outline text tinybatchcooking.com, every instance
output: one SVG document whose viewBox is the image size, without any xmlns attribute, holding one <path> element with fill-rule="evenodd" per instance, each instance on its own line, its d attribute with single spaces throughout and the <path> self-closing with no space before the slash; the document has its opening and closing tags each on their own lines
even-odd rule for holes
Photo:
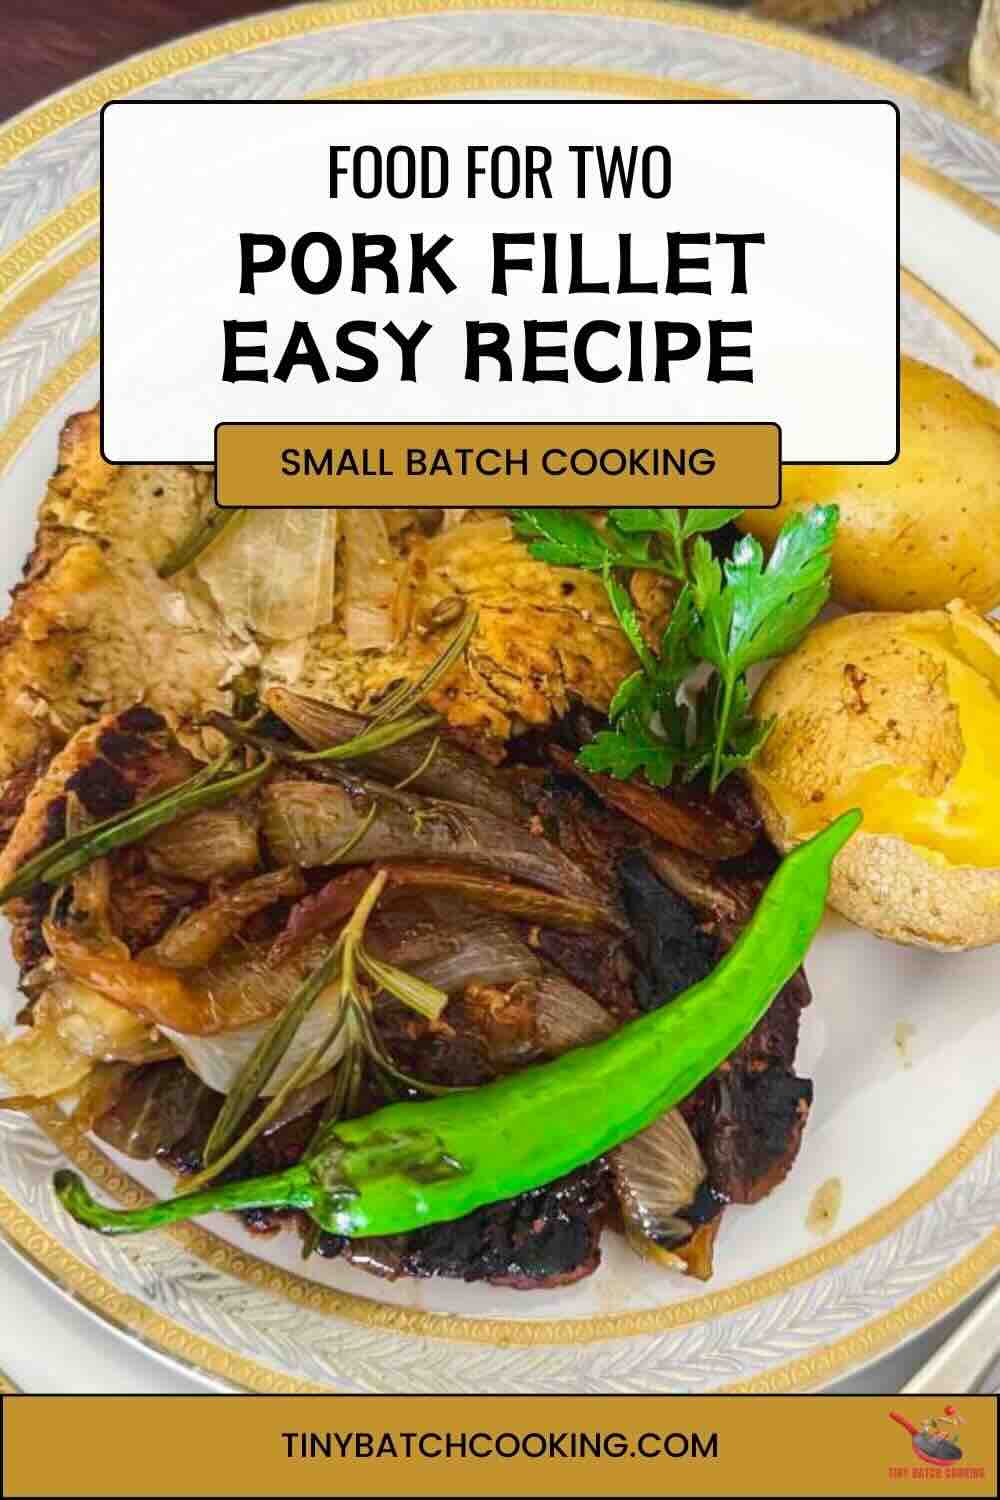
<svg viewBox="0 0 1000 1500">
<path fill-rule="evenodd" d="M 645 1432 L 629 1435 L 620 1431 L 501 1431 L 494 1433 L 483 1431 L 329 1431 L 301 1430 L 280 1432 L 279 1439 L 287 1459 L 421 1458 L 426 1459 L 549 1459 L 560 1458 L 580 1460 L 605 1458 L 676 1459 L 718 1459 L 720 1435 L 715 1431 Z"/>
</svg>

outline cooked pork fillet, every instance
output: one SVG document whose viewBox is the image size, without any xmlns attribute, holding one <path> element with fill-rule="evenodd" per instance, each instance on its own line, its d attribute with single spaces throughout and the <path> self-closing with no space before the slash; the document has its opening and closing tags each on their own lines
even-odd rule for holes
<svg viewBox="0 0 1000 1500">
<path fill-rule="evenodd" d="M 13 778 L 42 763 L 80 726 L 139 701 L 162 711 L 188 747 L 202 757 L 215 746 L 197 724 L 210 710 L 232 710 L 234 682 L 259 688 L 280 682 L 352 710 L 369 706 L 401 679 L 413 678 L 437 656 L 467 605 L 480 613 L 465 665 L 430 700 L 479 750 L 498 758 L 509 735 L 560 716 L 573 695 L 602 709 L 631 665 L 631 649 L 612 618 L 600 579 L 533 561 L 498 514 L 470 513 L 456 526 L 428 539 L 413 512 L 391 512 L 388 530 L 399 577 L 400 627 L 396 645 L 384 650 L 351 650 L 343 632 L 339 597 L 332 622 L 299 640 L 270 641 L 223 612 L 195 566 L 162 581 L 156 567 L 213 507 L 211 473 L 191 466 L 111 466 L 100 455 L 98 410 L 72 416 L 61 434 L 59 464 L 42 503 L 35 545 L 0 633 L 0 800 Z M 648 608 L 663 610 L 659 597 Z"/>
</svg>

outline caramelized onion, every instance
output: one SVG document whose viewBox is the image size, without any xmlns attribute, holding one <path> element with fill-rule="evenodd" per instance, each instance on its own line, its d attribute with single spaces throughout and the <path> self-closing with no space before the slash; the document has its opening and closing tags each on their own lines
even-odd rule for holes
<svg viewBox="0 0 1000 1500">
<path fill-rule="evenodd" d="M 193 564 L 210 591 L 229 630 L 240 634 L 260 635 L 279 643 L 303 638 L 331 622 L 333 617 L 338 517 L 337 509 L 249 509 L 238 525 L 231 526 Z"/>
<path fill-rule="evenodd" d="M 211 1035 L 196 1035 L 162 1028 L 192 1071 L 209 1087 L 222 1095 L 229 1092 L 267 1030 L 269 1021 Z M 262 1091 L 266 1097 L 275 1094 L 330 1032 L 337 1013 L 339 999 L 333 986 L 319 995 Z M 326 1072 L 339 1060 L 346 1044 L 346 1034 L 343 1028 L 340 1035 L 324 1054 L 320 1067 L 321 1072 Z"/>
<path fill-rule="evenodd" d="M 47 921 L 43 928 L 50 951 L 62 970 L 124 1009 L 166 1030 L 204 1036 L 248 1026 L 272 1016 L 286 1004 L 303 979 L 319 962 L 315 949 L 308 948 L 277 967 L 267 965 L 265 944 L 246 944 L 228 949 L 206 966 L 185 975 L 143 958 L 129 958 Z M 319 957 L 325 954 L 328 944 L 322 943 Z"/>
<path fill-rule="evenodd" d="M 500 986 L 539 975 L 542 967 L 540 959 L 522 939 L 514 924 L 497 917 L 478 917 L 449 934 L 442 951 L 435 956 L 408 966 L 410 972 L 450 995 L 460 994 L 468 984 L 483 982 Z"/>
<path fill-rule="evenodd" d="M 413 775 L 412 786 L 425 794 L 464 803 L 503 818 L 525 820 L 526 808 L 505 773 L 491 767 L 441 734 L 436 751 L 427 759 L 437 734 L 431 730 L 398 744 L 365 754 L 365 764 L 377 776 L 393 783 Z M 264 695 L 265 704 L 313 750 L 327 749 L 357 737 L 370 727 L 370 720 L 276 685 Z"/>
<path fill-rule="evenodd" d="M 347 644 L 353 650 L 386 649 L 394 643 L 394 604 L 397 585 L 398 563 L 390 543 L 384 518 L 380 510 L 373 508 L 346 508 L 339 512 L 344 544 L 343 626 Z"/>
<path fill-rule="evenodd" d="M 753 905 L 749 892 L 733 882 L 728 882 L 718 875 L 707 861 L 694 854 L 657 841 L 644 850 L 648 864 L 661 881 L 687 900 L 697 911 L 731 922 L 745 922 L 751 914 Z"/>
<path fill-rule="evenodd" d="M 0 1045 L 0 1074 L 16 1086 L 18 1092 L 44 1098 L 75 1088 L 101 1063 L 119 1061 L 142 1063 L 171 1055 L 173 1050 L 146 1021 L 116 1004 L 92 988 L 71 978 L 59 976 L 49 982 L 34 1008 L 31 1027 Z"/>
<path fill-rule="evenodd" d="M 589 930 L 620 925 L 619 919 L 609 909 L 496 877 L 480 875 L 461 866 L 429 863 L 385 865 L 388 892 L 410 890 L 423 893 L 452 896 L 473 907 L 492 911 L 544 926 L 569 930 Z M 280 962 L 317 933 L 332 932 L 350 915 L 371 875 L 367 870 L 352 870 L 334 879 L 296 904 L 273 948 L 270 959 Z"/>
<path fill-rule="evenodd" d="M 204 809 L 155 831 L 142 844 L 151 868 L 160 874 L 206 882 L 215 878 L 230 878 L 252 872 L 259 864 L 257 830 L 249 808 L 231 806 Z"/>
<path fill-rule="evenodd" d="M 92 1130 L 97 1121 L 114 1107 L 122 1096 L 128 1084 L 135 1074 L 135 1066 L 124 1062 L 106 1062 L 95 1065 L 83 1084 L 71 1117 L 77 1128 L 84 1132 Z"/>
<path fill-rule="evenodd" d="M 146 1159 L 173 1146 L 188 1132 L 209 1095 L 203 1084 L 182 1063 L 173 1063 L 139 1071 L 129 1080 L 109 1111 L 94 1121 L 94 1134 L 117 1150 L 134 1159 Z"/>
<path fill-rule="evenodd" d="M 266 909 L 278 901 L 300 896 L 306 886 L 298 869 L 287 868 L 261 875 L 219 895 L 194 911 L 173 927 L 155 944 L 143 951 L 142 958 L 175 969 L 200 968 L 210 962 L 250 917 Z"/>
<path fill-rule="evenodd" d="M 536 1023 L 540 1040 L 547 1053 L 554 1056 L 608 1036 L 615 1030 L 615 1021 L 599 1003 L 563 976 L 548 973 L 535 985 L 536 1007 Z"/>
<path fill-rule="evenodd" d="M 54 1025 L 31 1028 L 0 1045 L 0 1076 L 13 1085 L 16 1092 L 41 1100 L 75 1087 L 88 1075 L 94 1060 L 78 1053 L 60 1037 Z"/>
<path fill-rule="evenodd" d="M 313 867 L 337 863 L 370 864 L 388 860 L 454 862 L 506 874 L 558 893 L 579 897 L 598 905 L 606 904 L 587 876 L 550 842 L 522 827 L 458 804 L 395 793 L 367 781 L 354 787 L 292 780 L 272 780 L 262 792 L 262 830 L 273 856 L 282 863 Z M 365 824 L 374 805 L 375 817 L 366 828 Z"/>
<path fill-rule="evenodd" d="M 57 976 L 48 986 L 35 1007 L 33 1018 L 36 1029 L 52 1024 L 64 1042 L 77 1053 L 94 1061 L 121 1061 L 136 1063 L 151 1061 L 168 1053 L 154 1028 L 138 1016 L 111 1001 L 96 990 L 72 978 Z"/>
<path fill-rule="evenodd" d="M 699 1149 L 682 1115 L 675 1109 L 662 1114 L 651 1126 L 616 1149 L 609 1157 L 617 1197 L 621 1210 L 627 1239 L 638 1254 L 655 1259 L 659 1250 L 672 1250 L 691 1237 L 692 1227 L 681 1215 L 692 1203 L 708 1172 Z"/>
</svg>

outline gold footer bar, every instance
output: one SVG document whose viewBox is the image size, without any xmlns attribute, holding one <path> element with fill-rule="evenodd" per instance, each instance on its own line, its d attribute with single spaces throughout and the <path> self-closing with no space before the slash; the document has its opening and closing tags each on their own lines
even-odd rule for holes
<svg viewBox="0 0 1000 1500">
<path fill-rule="evenodd" d="M 488 506 L 518 504 L 601 507 L 661 505 L 767 507 L 780 502 L 780 428 L 771 423 L 465 423 L 434 423 L 340 424 L 223 423 L 216 430 L 216 499 L 220 506 L 298 507 L 423 505 Z"/>
<path fill-rule="evenodd" d="M 558 1397 L 400 1397 L 314 1396 L 206 1397 L 3 1397 L 3 1496 L 292 1496 L 335 1495 L 384 1496 L 872 1496 L 938 1493 L 996 1495 L 996 1405 L 995 1397 L 688 1396 Z"/>
</svg>

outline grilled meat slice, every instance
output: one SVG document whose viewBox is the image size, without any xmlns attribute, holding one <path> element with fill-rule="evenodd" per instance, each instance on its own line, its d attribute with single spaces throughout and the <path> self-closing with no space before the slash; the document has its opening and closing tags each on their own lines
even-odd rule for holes
<svg viewBox="0 0 1000 1500">
<path fill-rule="evenodd" d="M 43 756 L 31 760 L 8 778 L 0 796 L 0 851 L 5 847 L 22 812 L 29 793 L 43 770 L 45 761 Z"/>
<path fill-rule="evenodd" d="M 68 797 L 74 795 L 87 815 L 96 820 L 118 813 L 188 777 L 196 763 L 168 732 L 161 716 L 141 705 L 102 718 L 78 731 L 33 783 L 0 857 L 0 885 L 6 883 L 26 861 L 65 835 Z M 45 885 L 9 903 L 6 910 L 13 926 L 12 941 L 15 956 L 23 969 L 30 969 L 46 953 L 40 927 L 54 893 Z M 180 905 L 167 910 L 161 900 L 157 920 L 164 926 Z M 143 921 L 153 920 L 149 906 L 143 906 Z"/>
<path fill-rule="evenodd" d="M 813 1094 L 813 1084 L 776 1063 L 752 1067 L 723 1065 L 681 1108 L 704 1155 L 712 1188 L 731 1202 L 753 1205 L 785 1179 L 798 1153 Z"/>
<path fill-rule="evenodd" d="M 665 886 L 656 878 L 642 854 L 629 852 L 618 862 L 618 874 L 637 959 L 633 989 L 636 1003 L 642 1012 L 656 1009 L 711 972 L 722 954 L 717 938 L 703 930 L 700 918 L 688 901 Z"/>
<path fill-rule="evenodd" d="M 211 708 L 228 708 L 230 694 L 219 687 L 233 668 L 235 654 L 208 608 L 189 591 L 158 579 L 155 565 L 211 506 L 211 475 L 180 466 L 114 468 L 100 458 L 98 410 L 70 417 L 60 436 L 59 465 L 42 502 L 35 544 L 6 620 L 0 626 L 0 783 L 36 758 L 47 758 L 80 727 L 134 702 L 149 701 L 177 722 L 185 722 Z"/>
<path fill-rule="evenodd" d="M 595 999 L 621 1023 L 636 1015 L 634 995 L 636 972 L 629 939 L 605 932 L 581 933 L 545 928 L 528 930 L 528 942 L 544 960 L 559 970 L 577 986 Z"/>
<path fill-rule="evenodd" d="M 608 889 L 611 874 L 621 860 L 631 849 L 644 847 L 648 837 L 619 814 L 606 807 L 573 777 L 556 771 L 547 776 L 522 783 L 523 794 L 533 812 L 533 826 L 561 848 L 573 863 L 585 871 L 599 888 Z"/>
<path fill-rule="evenodd" d="M 565 711 L 573 694 L 603 709 L 632 664 L 632 650 L 616 624 L 600 578 L 534 561 L 504 518 L 471 514 L 450 531 L 426 539 L 414 513 L 385 512 L 400 585 L 397 642 L 385 651 L 353 649 L 345 636 L 342 602 L 338 596 L 332 623 L 294 641 L 267 639 L 222 606 L 195 565 L 164 581 L 156 568 L 212 511 L 212 476 L 202 468 L 175 465 L 118 467 L 103 462 L 97 408 L 71 416 L 60 436 L 59 463 L 40 508 L 35 544 L 0 634 L 0 798 L 10 777 L 55 752 L 80 727 L 131 702 L 146 701 L 166 716 L 192 750 L 202 757 L 213 752 L 218 737 L 197 727 L 211 711 L 232 712 L 235 681 L 286 685 L 349 710 L 367 709 L 400 680 L 414 680 L 438 654 L 449 632 L 439 622 L 474 607 L 480 616 L 465 665 L 432 695 L 432 703 L 479 752 L 501 759 L 508 736 L 530 725 L 547 725 Z"/>
<path fill-rule="evenodd" d="M 456 1221 L 431 1226 L 408 1234 L 377 1239 L 345 1241 L 324 1234 L 318 1246 L 321 1255 L 342 1254 L 352 1263 L 385 1278 L 448 1276 L 468 1282 L 481 1281 L 522 1291 L 569 1285 L 595 1272 L 600 1261 L 600 1237 L 610 1206 L 610 1181 L 603 1158 L 559 1180 L 519 1196 L 484 1207 Z"/>
<path fill-rule="evenodd" d="M 0 884 L 5 884 L 26 860 L 65 834 L 66 794 L 75 793 L 85 813 L 96 821 L 118 813 L 190 775 L 196 764 L 166 731 L 165 720 L 155 712 L 140 705 L 101 718 L 77 733 L 38 776 L 26 797 L 0 858 Z"/>
<path fill-rule="evenodd" d="M 628 917 L 628 933 L 564 932 L 509 922 L 514 939 L 572 979 L 620 1023 L 669 1000 L 710 972 L 754 909 L 770 854 L 760 848 L 721 867 L 663 845 L 571 778 L 540 770 L 523 778 L 536 828 L 616 898 Z M 687 1211 L 694 1235 L 681 1249 L 705 1275 L 725 1202 L 755 1203 L 783 1179 L 796 1155 L 812 1095 L 811 1085 L 793 1073 L 800 1012 L 811 997 L 802 973 L 793 979 L 740 1048 L 680 1106 L 709 1169 L 699 1200 Z M 345 1242 L 324 1235 L 320 1249 L 387 1277 L 444 1275 L 523 1288 L 566 1284 L 592 1272 L 598 1264 L 600 1233 L 616 1216 L 607 1162 L 601 1160 L 563 1180 L 476 1212 L 461 1221 L 378 1242 Z M 528 977 L 502 986 L 474 981 L 452 999 L 437 1023 L 427 1022 L 385 996 L 376 1005 L 382 1045 L 407 1074 L 437 1084 L 476 1086 L 549 1055 Z M 16 825 L 7 858 L 15 862 L 62 832 L 69 781 L 80 798 L 111 798 L 124 806 L 166 778 L 180 779 L 194 764 L 146 709 L 104 719 L 80 732 L 41 778 Z M 117 853 L 116 924 L 148 940 L 180 901 L 202 903 L 208 890 L 149 868 L 139 847 Z M 404 966 L 435 955 L 441 944 L 441 916 L 455 911 L 415 898 L 388 905 L 373 919 L 368 940 Z M 315 1108 L 257 1141 L 237 1166 L 240 1176 L 270 1171 L 298 1158 L 315 1127 Z M 218 1099 L 208 1095 L 193 1126 L 165 1154 L 180 1172 L 196 1169 Z M 243 1216 L 253 1232 L 271 1233 L 296 1214 L 267 1211 Z M 376 1108 L 383 1098 L 372 1084 L 361 1103 L 364 1110 Z"/>
<path fill-rule="evenodd" d="M 732 1202 L 755 1203 L 783 1181 L 797 1155 L 813 1095 L 812 1082 L 793 1073 L 802 1009 L 811 1002 L 811 993 L 803 970 L 797 972 L 734 1054 L 680 1105 L 705 1159 L 712 1191 Z M 710 968 L 749 918 L 765 882 L 761 873 L 772 857 L 768 848 L 755 848 L 741 861 L 729 861 L 722 871 L 684 853 L 660 845 L 630 859 L 625 878 L 625 905 L 640 942 L 645 931 L 648 960 L 662 987 L 671 984 L 671 963 L 681 966 L 689 984 L 702 976 L 699 966 L 714 952 Z M 660 897 L 649 885 L 652 868 L 669 884 L 660 886 Z M 640 1004 L 645 977 L 638 980 Z"/>
<path fill-rule="evenodd" d="M 322 1106 L 317 1107 L 269 1133 L 257 1137 L 239 1160 L 224 1173 L 221 1180 L 233 1181 L 281 1170 L 300 1160 L 315 1129 Z M 183 1136 L 163 1147 L 157 1154 L 163 1162 L 182 1177 L 196 1173 L 203 1165 L 201 1153 L 222 1102 L 222 1096 L 204 1088 L 195 1120 Z M 292 1223 L 299 1223 L 303 1230 L 309 1221 L 295 1209 L 251 1209 L 241 1213 L 239 1217 L 251 1233 L 269 1235 Z M 99 1121 L 96 1132 L 101 1134 L 102 1126 Z"/>
<path fill-rule="evenodd" d="M 551 771 L 526 778 L 521 787 L 537 825 L 602 890 L 620 895 L 615 870 L 631 848 L 642 844 L 646 836 L 618 814 L 608 809 L 574 777 Z M 612 933 L 579 934 L 549 929 L 530 930 L 527 938 L 538 953 L 622 1021 L 636 1014 L 634 994 L 635 965 L 631 940 Z"/>
<path fill-rule="evenodd" d="M 658 789 L 641 779 L 623 780 L 607 774 L 585 771 L 571 752 L 554 745 L 550 749 L 551 759 L 561 771 L 575 776 L 591 789 L 603 803 L 619 812 L 633 825 L 676 846 L 719 860 L 745 855 L 757 841 L 761 827 L 760 819 L 747 799 L 731 802 L 720 794 L 710 795 L 706 786 L 695 784 Z"/>
</svg>

